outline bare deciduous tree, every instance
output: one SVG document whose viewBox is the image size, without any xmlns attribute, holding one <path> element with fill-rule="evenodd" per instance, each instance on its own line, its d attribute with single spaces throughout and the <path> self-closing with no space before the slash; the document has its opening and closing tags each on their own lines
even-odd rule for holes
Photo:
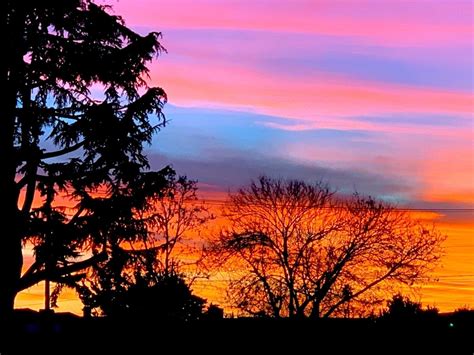
<svg viewBox="0 0 474 355">
<path fill-rule="evenodd" d="M 408 214 L 384 203 L 356 195 L 349 199 L 338 199 L 328 186 L 321 183 L 313 184 L 293 180 L 287 181 L 262 177 L 231 196 L 226 212 L 230 224 L 221 234 L 219 240 L 212 249 L 219 260 L 238 270 L 230 283 L 229 294 L 237 307 L 250 314 L 265 314 L 275 316 L 326 317 L 337 314 L 348 314 L 358 303 L 367 308 L 380 302 L 387 293 L 393 294 L 393 289 L 403 285 L 411 285 L 422 280 L 440 258 L 443 236 L 433 228 L 427 228 Z"/>
<path fill-rule="evenodd" d="M 147 239 L 148 247 L 155 247 L 158 251 L 158 260 L 159 267 L 164 275 L 170 275 L 178 272 L 179 264 L 183 262 L 183 254 L 178 258 L 174 256 L 177 245 L 188 242 L 189 233 L 196 232 L 213 217 L 203 202 L 199 200 L 196 194 L 197 190 L 197 185 L 196 181 L 190 180 L 183 176 L 172 176 L 168 182 L 160 197 L 155 199 L 152 209 L 152 214 L 149 219 L 149 226 L 150 234 Z M 191 245 L 183 246 L 183 249 L 196 251 Z"/>
</svg>

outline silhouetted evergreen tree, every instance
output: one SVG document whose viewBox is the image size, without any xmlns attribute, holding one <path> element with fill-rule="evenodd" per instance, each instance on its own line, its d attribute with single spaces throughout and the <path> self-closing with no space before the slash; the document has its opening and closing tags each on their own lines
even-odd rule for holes
<svg viewBox="0 0 474 355">
<path fill-rule="evenodd" d="M 115 238 L 134 239 L 146 233 L 143 222 L 135 217 L 134 210 L 146 208 L 146 196 L 159 193 L 170 170 L 144 173 L 148 166 L 147 158 L 143 153 L 143 144 L 151 142 L 152 136 L 165 122 L 161 109 L 167 98 L 162 88 L 146 86 L 147 64 L 163 50 L 159 42 L 160 34 L 155 32 L 142 36 L 126 27 L 120 17 L 110 14 L 107 7 L 98 5 L 86 0 L 47 0 L 43 1 L 7 0 L 1 2 L 0 19 L 3 46 L 0 67 L 0 167 L 0 190 L 3 212 L 0 216 L 2 226 L 0 256 L 0 318 L 10 314 L 16 294 L 42 280 L 64 281 L 64 277 L 104 259 L 107 244 Z M 23 263 L 22 248 L 25 241 L 32 241 L 36 247 L 35 263 L 21 276 Z M 87 251 L 88 259 L 76 259 L 83 251 Z M 76 207 L 70 210 L 61 204 L 73 203 Z M 60 195 L 71 202 L 57 201 Z"/>
</svg>

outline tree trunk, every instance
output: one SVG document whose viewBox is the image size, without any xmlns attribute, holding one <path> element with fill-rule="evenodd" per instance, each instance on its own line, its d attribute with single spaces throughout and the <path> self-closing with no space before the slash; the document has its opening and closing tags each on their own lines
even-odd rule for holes
<svg viewBox="0 0 474 355">
<path fill-rule="evenodd" d="M 0 133 L 0 199 L 3 211 L 0 216 L 0 318 L 8 317 L 12 312 L 23 262 L 21 241 L 23 228 L 25 223 L 18 208 L 18 193 L 15 180 L 16 170 L 16 166 L 15 153 L 13 145 L 13 127 L 14 117 L 8 108 L 8 103 L 0 100 L 0 116 L 2 119 Z"/>
<path fill-rule="evenodd" d="M 315 319 L 319 319 L 321 317 L 320 312 L 320 303 L 319 301 L 315 301 L 314 303 L 313 301 L 313 306 L 310 314 L 310 318 Z"/>
<path fill-rule="evenodd" d="M 17 292 L 17 286 L 21 275 L 22 263 L 22 252 L 21 241 L 17 236 L 9 234 L 4 234 L 1 236 L 0 261 L 0 319 L 3 320 L 8 319 L 12 314 L 14 306 L 14 302 Z"/>
<path fill-rule="evenodd" d="M 0 71 L 0 83 L 3 93 L 0 97 L 0 200 L 2 204 L 2 211 L 0 218 L 0 322 L 9 318 L 12 314 L 23 262 L 21 238 L 25 224 L 18 208 L 18 192 L 15 180 L 17 164 L 14 145 L 15 117 L 15 112 L 17 104 L 17 95 L 21 80 L 22 51 L 21 50 L 23 39 L 24 14 L 20 11 L 12 13 L 6 4 L 11 2 L 2 2 L 2 9 L 0 18 L 1 32 L 5 49 Z"/>
<path fill-rule="evenodd" d="M 18 208 L 18 193 L 15 180 L 16 170 L 16 161 L 14 157 L 15 152 L 13 146 L 13 120 L 5 106 L 0 105 L 0 116 L 2 119 L 0 133 L 0 199 L 3 211 L 0 216 L 0 318 L 9 317 L 13 311 L 15 295 L 16 297 L 23 262 L 22 251 L 22 231 L 25 223 Z"/>
</svg>

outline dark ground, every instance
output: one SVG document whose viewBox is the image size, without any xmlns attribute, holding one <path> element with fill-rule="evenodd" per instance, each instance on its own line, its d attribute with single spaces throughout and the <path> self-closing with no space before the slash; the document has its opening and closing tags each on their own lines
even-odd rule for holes
<svg viewBox="0 0 474 355">
<path fill-rule="evenodd" d="M 16 320 L 3 329 L 0 339 L 0 355 L 21 354 L 178 354 L 204 353 L 241 354 L 252 353 L 273 354 L 458 354 L 474 354 L 474 318 L 472 314 L 465 316 L 443 315 L 431 320 L 412 320 L 400 321 L 353 319 L 303 320 L 241 319 L 204 320 L 192 323 L 162 322 L 150 319 L 139 319 L 119 320 L 100 318 L 83 319 L 67 313 L 47 315 L 29 311 L 17 312 Z"/>
</svg>

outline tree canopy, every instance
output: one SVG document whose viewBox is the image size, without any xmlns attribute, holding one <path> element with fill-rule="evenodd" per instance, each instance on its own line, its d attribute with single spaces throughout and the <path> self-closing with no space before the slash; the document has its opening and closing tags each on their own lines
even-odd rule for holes
<svg viewBox="0 0 474 355">
<path fill-rule="evenodd" d="M 65 280 L 56 287 L 54 295 L 58 295 L 63 286 L 69 286 L 77 291 L 86 308 L 94 311 L 98 314 L 110 316 L 135 317 L 155 316 L 162 319 L 185 320 L 197 319 L 201 316 L 205 301 L 193 295 L 189 286 L 195 275 L 190 270 L 191 263 L 196 270 L 197 261 L 185 263 L 184 259 L 195 256 L 200 251 L 186 243 L 189 232 L 196 231 L 212 217 L 196 194 L 197 189 L 196 182 L 170 172 L 167 176 L 167 180 L 159 195 L 150 197 L 147 202 L 147 207 L 136 212 L 136 218 L 145 222 L 146 231 L 133 238 L 122 238 L 123 233 L 118 233 L 106 247 L 109 256 L 107 260 L 98 262 L 87 270 L 87 276 L 78 280 Z"/>
<path fill-rule="evenodd" d="M 146 208 L 147 197 L 160 193 L 171 170 L 167 168 L 158 172 L 148 171 L 148 162 L 143 150 L 144 144 L 151 143 L 152 135 L 166 123 L 162 110 L 167 94 L 159 87 L 148 87 L 146 80 L 150 61 L 164 51 L 159 41 L 160 33 L 153 32 L 143 36 L 126 27 L 121 17 L 111 14 L 108 7 L 95 4 L 87 0 L 52 0 L 36 2 L 20 0 L 2 2 L 0 19 L 4 50 L 0 70 L 0 82 L 3 92 L 0 98 L 0 184 L 4 212 L 0 217 L 4 227 L 1 232 L 0 265 L 0 315 L 4 316 L 12 310 L 16 293 L 44 279 L 59 280 L 103 259 L 107 244 L 118 238 L 136 238 L 146 232 L 144 221 L 136 217 L 135 210 Z M 35 244 L 35 261 L 22 276 L 22 247 L 26 241 Z"/>
<path fill-rule="evenodd" d="M 343 315 L 360 310 L 369 310 L 380 303 L 398 287 L 423 281 L 428 271 L 435 265 L 441 254 L 441 243 L 445 238 L 434 229 L 412 218 L 407 212 L 401 211 L 386 203 L 356 195 L 350 198 L 339 197 L 324 183 L 309 184 L 298 180 L 285 180 L 263 177 L 231 195 L 226 214 L 230 223 L 222 232 L 212 251 L 220 263 L 228 264 L 232 271 L 229 294 L 234 305 L 250 314 L 264 314 L 276 317 L 328 317 L 332 315 Z"/>
</svg>

